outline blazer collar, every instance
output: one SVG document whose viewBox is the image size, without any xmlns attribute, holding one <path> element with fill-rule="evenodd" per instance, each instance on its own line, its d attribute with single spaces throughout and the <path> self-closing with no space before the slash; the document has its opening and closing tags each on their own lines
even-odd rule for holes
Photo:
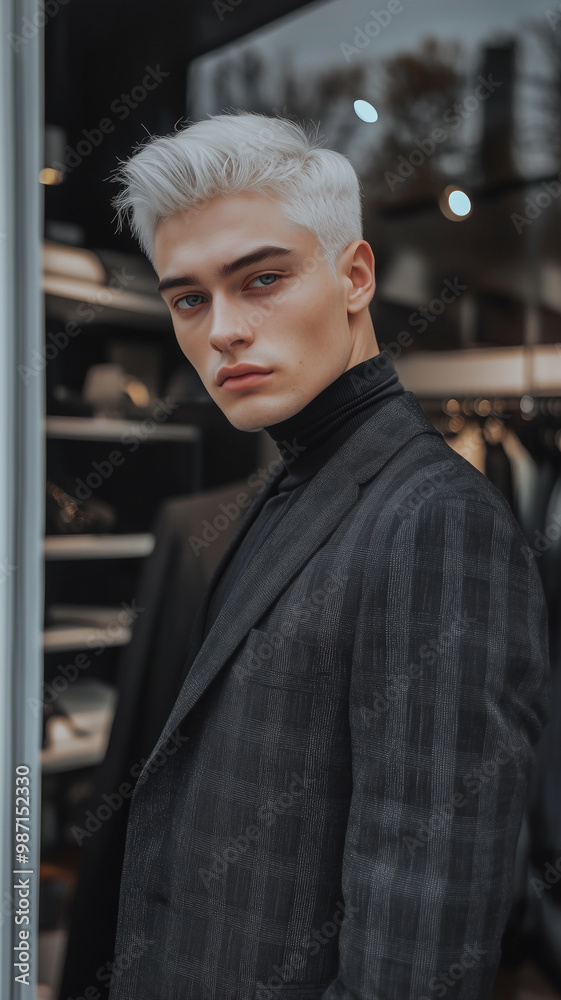
<svg viewBox="0 0 561 1000">
<path fill-rule="evenodd" d="M 252 562 L 234 587 L 202 644 L 203 624 L 213 588 L 222 571 L 284 473 L 282 466 L 252 502 L 214 570 L 197 617 L 189 646 L 190 654 L 199 646 L 165 726 L 137 782 L 137 787 L 154 756 L 198 701 L 211 682 L 247 635 L 284 589 L 343 519 L 358 498 L 360 485 L 377 475 L 392 457 L 415 436 L 426 433 L 442 435 L 425 415 L 415 395 L 408 391 L 392 398 L 357 429 L 310 480 L 303 494 L 290 508 L 260 548 L 259 558 Z"/>
</svg>

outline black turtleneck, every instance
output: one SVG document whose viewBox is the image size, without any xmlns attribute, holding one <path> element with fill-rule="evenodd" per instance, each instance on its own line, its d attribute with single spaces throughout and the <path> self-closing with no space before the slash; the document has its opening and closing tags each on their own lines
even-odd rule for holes
<svg viewBox="0 0 561 1000">
<path fill-rule="evenodd" d="M 330 458 L 350 435 L 381 406 L 394 396 L 405 392 L 388 351 L 382 350 L 379 354 L 352 367 L 332 382 L 299 411 L 287 419 L 265 428 L 277 445 L 286 470 L 277 484 L 275 492 L 267 500 L 253 523 L 236 549 L 216 584 L 209 605 L 205 622 L 205 637 L 221 609 L 230 591 L 251 560 L 257 557 L 259 548 L 287 511 L 305 490 L 308 482 Z"/>
</svg>

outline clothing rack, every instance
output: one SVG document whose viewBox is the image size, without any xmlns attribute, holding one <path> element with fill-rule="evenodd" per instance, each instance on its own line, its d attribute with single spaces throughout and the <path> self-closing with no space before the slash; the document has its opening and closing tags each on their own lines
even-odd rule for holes
<svg viewBox="0 0 561 1000">
<path fill-rule="evenodd" d="M 467 420 L 476 420 L 481 424 L 484 434 L 495 432 L 488 429 L 498 421 L 511 427 L 522 428 L 526 425 L 537 425 L 549 430 L 561 429 L 561 395 L 545 395 L 541 396 L 524 393 L 518 396 L 508 396 L 488 394 L 482 395 L 469 394 L 464 396 L 447 394 L 439 397 L 419 397 L 423 410 L 436 427 L 445 435 L 454 435 L 461 431 Z M 561 449 L 561 436 L 554 435 L 555 440 L 550 443 Z"/>
</svg>

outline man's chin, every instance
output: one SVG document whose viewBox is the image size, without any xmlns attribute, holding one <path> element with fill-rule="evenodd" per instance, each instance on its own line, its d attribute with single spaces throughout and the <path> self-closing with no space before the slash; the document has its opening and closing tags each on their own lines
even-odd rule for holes
<svg viewBox="0 0 561 1000">
<path fill-rule="evenodd" d="M 232 407 L 231 410 L 221 407 L 222 411 L 232 426 L 241 431 L 257 433 L 281 419 L 277 414 L 278 407 L 249 405 L 246 407 Z"/>
<path fill-rule="evenodd" d="M 264 405 L 256 405 L 237 408 L 233 407 L 231 412 L 221 406 L 222 411 L 232 425 L 239 430 L 249 432 L 258 432 L 288 418 L 301 409 L 304 403 L 297 405 L 292 400 L 286 401 L 275 399 L 264 403 Z"/>
<path fill-rule="evenodd" d="M 252 433 L 256 433 L 264 429 L 263 418 L 256 418 L 253 421 L 249 418 L 245 420 L 239 415 L 234 416 L 224 413 L 232 426 L 241 431 Z"/>
</svg>

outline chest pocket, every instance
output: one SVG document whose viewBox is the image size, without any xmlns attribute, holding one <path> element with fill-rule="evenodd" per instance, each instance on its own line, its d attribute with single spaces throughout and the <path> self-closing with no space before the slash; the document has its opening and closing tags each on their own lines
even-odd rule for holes
<svg viewBox="0 0 561 1000">
<path fill-rule="evenodd" d="M 314 692 L 318 689 L 318 682 L 330 675 L 329 667 L 318 648 L 311 643 L 283 636 L 277 632 L 266 632 L 256 628 L 252 628 L 233 668 L 234 675 L 240 683 L 257 684 L 272 687 Z"/>
</svg>

